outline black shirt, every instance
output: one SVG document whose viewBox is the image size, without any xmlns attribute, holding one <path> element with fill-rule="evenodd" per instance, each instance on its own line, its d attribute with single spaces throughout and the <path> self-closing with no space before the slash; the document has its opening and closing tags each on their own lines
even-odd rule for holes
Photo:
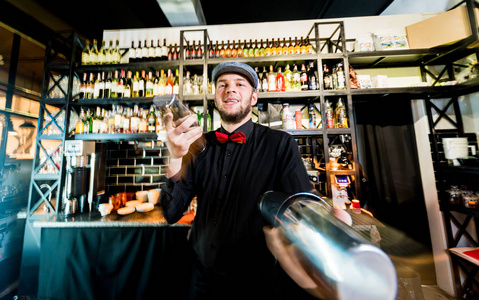
<svg viewBox="0 0 479 300">
<path fill-rule="evenodd" d="M 167 222 L 173 223 L 178 221 L 194 196 L 197 195 L 197 213 L 192 228 L 190 240 L 199 259 L 206 269 L 216 274 L 225 274 L 249 267 L 251 272 L 261 269 L 272 256 L 267 250 L 262 229 L 266 224 L 258 208 L 258 201 L 263 193 L 270 190 L 292 193 L 308 191 L 313 189 L 302 161 L 296 141 L 287 133 L 256 124 L 250 120 L 235 131 L 244 133 L 246 137 L 246 144 L 240 144 L 232 142 L 221 143 L 216 139 L 215 132 L 206 133 L 207 146 L 204 152 L 195 157 L 188 155 L 183 158 L 183 170 L 168 181 L 161 194 L 161 202 Z M 224 129 L 220 128 L 220 132 L 227 133 Z"/>
</svg>

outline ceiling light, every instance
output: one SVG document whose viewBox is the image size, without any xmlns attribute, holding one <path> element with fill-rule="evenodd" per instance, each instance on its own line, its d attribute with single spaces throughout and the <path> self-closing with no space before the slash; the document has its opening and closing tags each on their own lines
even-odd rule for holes
<svg viewBox="0 0 479 300">
<path fill-rule="evenodd" d="M 172 27 L 181 26 L 185 26 L 206 25 L 205 18 L 202 9 L 201 4 L 199 0 L 157 0 L 157 2 L 167 18 L 169 22 Z"/>
</svg>

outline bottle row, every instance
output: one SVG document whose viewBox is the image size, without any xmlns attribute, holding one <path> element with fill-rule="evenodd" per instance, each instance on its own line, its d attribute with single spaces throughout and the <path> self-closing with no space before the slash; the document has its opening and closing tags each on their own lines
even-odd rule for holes
<svg viewBox="0 0 479 300">
<path fill-rule="evenodd" d="M 75 134 L 104 133 L 158 133 L 164 130 L 164 126 L 161 111 L 152 104 L 148 110 L 135 104 L 133 108 L 119 105 L 113 105 L 111 110 L 107 110 L 104 108 L 96 107 L 96 111 L 91 111 L 88 107 L 86 110 L 81 107 L 80 114 L 75 123 Z"/>
<path fill-rule="evenodd" d="M 323 126 L 320 112 L 318 118 L 316 114 L 317 108 L 314 104 L 309 104 L 308 109 L 308 124 L 306 127 L 303 123 L 303 114 L 301 110 L 297 108 L 293 113 L 293 111 L 288 103 L 284 103 L 281 115 L 282 119 L 282 129 L 288 130 L 309 128 L 310 129 L 322 129 Z M 333 104 L 328 100 L 325 101 L 326 106 L 325 110 L 326 122 L 326 128 L 349 128 L 349 120 L 346 107 L 342 99 L 339 98 L 334 109 L 333 108 Z"/>
<path fill-rule="evenodd" d="M 98 47 L 97 39 L 93 39 L 93 43 L 91 46 L 89 40 L 86 40 L 85 45 L 82 51 L 81 57 L 81 61 L 82 65 L 110 64 L 116 64 L 120 63 L 122 58 L 121 51 L 119 47 L 119 42 L 120 41 L 116 40 L 116 44 L 117 45 L 113 46 L 113 41 L 110 41 L 108 48 L 103 40 L 100 50 Z"/>
</svg>

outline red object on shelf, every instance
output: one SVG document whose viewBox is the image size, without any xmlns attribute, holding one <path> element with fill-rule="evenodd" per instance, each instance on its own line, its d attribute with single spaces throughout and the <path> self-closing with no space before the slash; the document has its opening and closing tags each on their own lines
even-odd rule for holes
<svg viewBox="0 0 479 300">
<path fill-rule="evenodd" d="M 479 249 L 475 249 L 475 250 L 464 251 L 463 254 L 467 255 L 475 259 L 479 260 Z"/>
</svg>

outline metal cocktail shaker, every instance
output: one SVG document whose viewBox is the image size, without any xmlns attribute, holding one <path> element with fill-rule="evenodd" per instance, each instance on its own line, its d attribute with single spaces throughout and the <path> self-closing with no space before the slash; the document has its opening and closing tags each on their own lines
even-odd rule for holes
<svg viewBox="0 0 479 300">
<path fill-rule="evenodd" d="M 168 95 L 164 96 L 154 96 L 153 103 L 158 107 L 164 109 L 169 108 L 173 115 L 173 121 L 177 121 L 179 119 L 189 116 L 192 112 L 181 100 L 177 95 Z M 206 140 L 203 134 L 203 136 L 194 142 L 190 147 L 190 152 L 195 155 L 197 155 L 204 151 L 206 147 Z M 199 126 L 198 121 L 191 126 Z"/>
<path fill-rule="evenodd" d="M 273 226 L 281 226 L 286 236 L 306 259 L 308 263 L 307 269 L 313 273 L 312 279 L 328 293 L 326 299 L 362 299 L 367 300 L 376 299 L 380 300 L 395 299 L 397 291 L 397 275 L 393 264 L 388 256 L 381 250 L 369 242 L 353 229 L 330 213 L 331 206 L 317 195 L 309 193 L 300 193 L 292 195 L 279 192 L 266 192 L 260 200 L 259 207 L 262 214 Z"/>
</svg>

